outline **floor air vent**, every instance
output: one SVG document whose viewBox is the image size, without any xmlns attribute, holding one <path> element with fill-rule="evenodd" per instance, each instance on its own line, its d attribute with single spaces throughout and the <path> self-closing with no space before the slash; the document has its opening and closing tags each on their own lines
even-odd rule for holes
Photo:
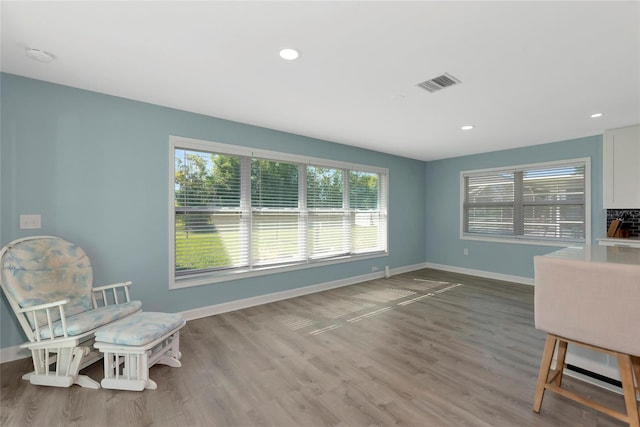
<svg viewBox="0 0 640 427">
<path fill-rule="evenodd" d="M 462 82 L 455 77 L 447 73 L 442 75 L 418 84 L 422 88 L 432 93 L 453 85 L 459 84 Z"/>
</svg>

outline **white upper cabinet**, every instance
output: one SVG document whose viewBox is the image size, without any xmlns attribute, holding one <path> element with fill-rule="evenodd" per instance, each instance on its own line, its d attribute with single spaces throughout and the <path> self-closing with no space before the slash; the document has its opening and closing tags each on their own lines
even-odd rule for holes
<svg viewBox="0 0 640 427">
<path fill-rule="evenodd" d="M 606 130 L 604 133 L 603 196 L 604 208 L 629 209 L 635 209 L 640 208 L 640 124 L 628 127 Z"/>
</svg>

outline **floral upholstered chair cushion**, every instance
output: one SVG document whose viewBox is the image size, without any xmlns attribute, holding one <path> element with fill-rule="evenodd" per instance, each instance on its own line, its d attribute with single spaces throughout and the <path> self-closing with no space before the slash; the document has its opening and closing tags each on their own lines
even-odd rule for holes
<svg viewBox="0 0 640 427">
<path fill-rule="evenodd" d="M 62 239 L 46 237 L 39 239 L 27 240 L 11 248 L 2 259 L 1 271 L 2 279 L 7 289 L 22 308 L 68 299 L 68 303 L 64 305 L 65 316 L 71 316 L 92 309 L 91 291 L 93 278 L 91 264 L 84 250 L 78 246 Z M 38 314 L 38 326 L 46 324 L 46 317 L 43 312 Z M 58 310 L 52 310 L 52 321 L 59 320 Z M 35 328 L 33 318 L 29 316 L 30 327 Z"/>
<path fill-rule="evenodd" d="M 114 344 L 130 346 L 140 346 L 156 340 L 164 335 L 185 325 L 185 319 L 179 314 L 148 312 L 140 312 L 101 328 L 96 331 L 95 336 L 97 341 Z"/>
<path fill-rule="evenodd" d="M 105 306 L 83 312 L 77 314 L 66 318 L 67 334 L 70 336 L 76 336 L 132 314 L 140 310 L 141 306 L 141 301 L 131 301 L 129 302 Z M 59 320 L 52 325 L 53 337 L 64 336 L 62 321 Z M 47 326 L 40 329 L 40 337 L 44 339 L 51 338 L 51 332 Z"/>
</svg>

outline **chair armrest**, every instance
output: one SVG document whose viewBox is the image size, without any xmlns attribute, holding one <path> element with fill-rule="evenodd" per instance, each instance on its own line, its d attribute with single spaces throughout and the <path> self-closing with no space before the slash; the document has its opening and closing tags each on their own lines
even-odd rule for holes
<svg viewBox="0 0 640 427">
<path fill-rule="evenodd" d="M 24 308 L 17 309 L 16 312 L 21 313 L 26 313 L 39 310 L 61 306 L 69 302 L 69 300 L 67 299 L 57 301 L 53 302 Z"/>
<path fill-rule="evenodd" d="M 128 281 L 124 282 L 97 287 L 93 287 L 91 291 L 96 292 L 115 288 L 122 287 L 130 286 L 132 283 L 132 281 Z"/>
<path fill-rule="evenodd" d="M 25 316 L 23 319 L 27 318 L 31 312 L 32 318 L 32 323 L 35 327 L 30 331 L 32 335 L 28 336 L 30 341 L 35 342 L 41 341 L 41 335 L 40 331 L 41 327 L 38 317 L 38 312 L 43 310 L 46 317 L 46 326 L 50 332 L 50 339 L 54 339 L 53 332 L 53 324 L 58 321 L 58 319 L 52 320 L 51 309 L 57 308 L 59 313 L 59 320 L 62 325 L 64 338 L 68 338 L 65 313 L 64 312 L 64 305 L 70 301 L 66 299 L 57 301 L 18 309 L 17 308 L 16 313 L 21 313 Z"/>
<path fill-rule="evenodd" d="M 96 308 L 113 304 L 119 304 L 121 299 L 125 300 L 121 302 L 130 302 L 129 287 L 132 283 L 131 281 L 124 282 L 92 288 L 92 301 L 95 309 Z M 101 298 L 97 298 L 98 295 Z"/>
</svg>

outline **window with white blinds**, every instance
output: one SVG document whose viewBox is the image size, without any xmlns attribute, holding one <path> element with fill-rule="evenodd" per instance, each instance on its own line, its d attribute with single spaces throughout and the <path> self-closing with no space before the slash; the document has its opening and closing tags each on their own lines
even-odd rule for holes
<svg viewBox="0 0 640 427">
<path fill-rule="evenodd" d="M 171 214 L 173 228 L 171 246 L 174 277 L 178 279 L 205 275 L 212 276 L 267 270 L 282 266 L 304 265 L 371 254 L 384 254 L 387 250 L 387 174 L 386 169 L 295 156 L 271 152 L 256 152 L 233 146 L 172 137 L 171 142 L 172 157 L 171 184 L 172 199 Z"/>
<path fill-rule="evenodd" d="M 570 161 L 520 166 L 511 168 L 461 172 L 462 197 L 462 229 L 463 237 L 512 238 L 517 239 L 543 241 L 586 242 L 589 228 L 589 159 L 577 159 Z"/>
</svg>

